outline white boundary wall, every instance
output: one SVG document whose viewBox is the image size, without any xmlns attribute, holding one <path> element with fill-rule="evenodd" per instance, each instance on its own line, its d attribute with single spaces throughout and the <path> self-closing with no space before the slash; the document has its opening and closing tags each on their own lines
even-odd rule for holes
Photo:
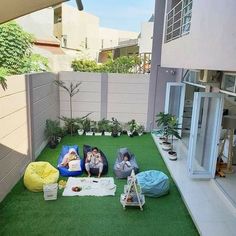
<svg viewBox="0 0 236 236">
<path fill-rule="evenodd" d="M 67 86 L 71 83 L 81 82 L 79 93 L 72 97 L 73 116 L 74 118 L 83 116 L 90 112 L 93 112 L 89 117 L 93 120 L 99 120 L 103 118 L 111 119 L 113 116 L 122 122 L 127 122 L 133 119 L 146 126 L 147 118 L 148 101 L 149 79 L 149 75 L 145 74 L 116 74 L 77 72 L 59 72 L 59 79 L 64 81 Z M 64 89 L 60 88 L 60 115 L 68 117 L 70 116 L 69 99 L 68 93 Z"/>
</svg>

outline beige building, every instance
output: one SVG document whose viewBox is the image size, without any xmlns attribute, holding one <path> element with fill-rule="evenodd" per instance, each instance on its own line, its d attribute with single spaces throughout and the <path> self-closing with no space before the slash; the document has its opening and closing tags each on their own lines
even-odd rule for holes
<svg viewBox="0 0 236 236">
<path fill-rule="evenodd" d="M 133 39 L 137 38 L 138 33 L 107 28 L 100 27 L 100 22 L 99 18 L 89 13 L 79 11 L 75 8 L 66 4 L 62 4 L 54 9 L 54 34 L 61 42 L 63 49 L 67 54 L 72 55 L 76 57 L 98 60 L 99 53 L 100 49 L 110 47 L 118 46 L 119 42 L 126 40 Z"/>
</svg>

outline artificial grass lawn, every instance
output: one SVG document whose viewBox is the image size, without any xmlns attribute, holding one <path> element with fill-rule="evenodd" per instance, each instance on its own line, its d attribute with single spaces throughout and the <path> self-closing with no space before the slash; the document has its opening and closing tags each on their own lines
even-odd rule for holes
<svg viewBox="0 0 236 236">
<path fill-rule="evenodd" d="M 140 137 L 134 137 L 122 136 L 117 138 L 109 137 L 66 136 L 55 150 L 45 148 L 38 159 L 48 161 L 55 166 L 62 146 L 64 144 L 78 144 L 80 148 L 80 156 L 82 156 L 82 148 L 83 144 L 87 144 L 98 147 L 103 150 L 109 161 L 109 167 L 108 176 L 114 176 L 112 168 L 116 157 L 117 149 L 121 147 L 128 147 L 136 156 L 140 171 L 154 169 L 162 171 L 170 177 L 170 194 L 157 198 L 150 198 L 146 197 L 146 201 L 143 212 L 137 208 L 128 207 L 125 211 L 119 201 L 126 180 L 122 180 L 114 179 L 117 186 L 116 195 L 103 197 L 62 197 L 62 190 L 59 190 L 57 201 L 45 201 L 43 197 L 43 193 L 36 193 L 30 192 L 24 187 L 22 178 L 4 200 L 0 204 L 0 235 L 45 235 L 71 235 L 90 236 L 94 235 L 99 236 L 118 236 L 122 235 L 131 236 L 155 236 L 184 235 L 188 236 L 199 235 L 174 183 L 149 133 Z"/>
</svg>

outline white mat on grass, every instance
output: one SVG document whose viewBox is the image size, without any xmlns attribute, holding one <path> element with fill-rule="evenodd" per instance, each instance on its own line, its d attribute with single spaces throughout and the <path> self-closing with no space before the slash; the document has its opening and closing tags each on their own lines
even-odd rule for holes
<svg viewBox="0 0 236 236">
<path fill-rule="evenodd" d="M 63 192 L 62 196 L 108 196 L 110 195 L 115 196 L 116 186 L 114 183 L 114 178 L 112 177 L 92 178 L 94 177 L 87 178 L 89 177 L 84 178 L 78 177 L 69 177 L 65 188 Z M 71 189 L 74 187 L 80 187 L 83 189 L 79 192 L 75 192 Z"/>
</svg>

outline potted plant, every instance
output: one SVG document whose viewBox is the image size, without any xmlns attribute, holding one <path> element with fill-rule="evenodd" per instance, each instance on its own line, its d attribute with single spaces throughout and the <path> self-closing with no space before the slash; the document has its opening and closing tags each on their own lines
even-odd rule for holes
<svg viewBox="0 0 236 236">
<path fill-rule="evenodd" d="M 143 133 L 144 133 L 145 129 L 143 125 L 138 125 L 137 129 L 136 130 L 138 133 L 140 137 Z"/>
<path fill-rule="evenodd" d="M 120 136 L 120 134 L 122 130 L 121 126 L 117 119 L 113 117 L 112 116 L 111 130 L 112 134 L 110 134 L 114 137 Z"/>
<path fill-rule="evenodd" d="M 156 122 L 158 129 L 157 133 L 161 135 L 159 138 L 164 145 L 166 145 L 164 144 L 170 145 L 170 143 L 168 143 L 168 136 L 166 130 L 167 127 L 173 116 L 172 115 L 168 113 L 161 112 L 155 116 L 157 117 Z"/>
<path fill-rule="evenodd" d="M 94 129 L 94 135 L 97 136 L 102 136 L 103 132 L 103 131 L 102 127 L 98 124 L 100 122 L 96 122 L 96 125 Z"/>
<path fill-rule="evenodd" d="M 85 118 L 87 119 L 84 119 L 83 123 L 83 127 L 84 131 L 87 136 L 92 136 L 93 134 L 93 132 L 91 130 L 91 122 L 90 124 L 91 120 L 89 118 Z"/>
<path fill-rule="evenodd" d="M 127 133 L 130 137 L 137 136 L 138 136 L 138 132 L 137 131 L 138 125 L 135 120 L 136 119 L 132 119 L 132 120 L 128 122 L 129 127 L 129 131 L 128 129 Z"/>
<path fill-rule="evenodd" d="M 104 118 L 103 119 L 97 122 L 98 130 L 100 130 L 100 132 L 102 132 L 103 135 L 106 129 L 107 125 L 110 121 Z"/>
<path fill-rule="evenodd" d="M 46 120 L 45 135 L 48 139 L 48 144 L 50 148 L 56 148 L 57 145 L 60 140 L 60 134 L 62 133 L 62 129 L 60 127 L 59 121 L 55 120 L 51 120 L 50 119 Z"/>
<path fill-rule="evenodd" d="M 83 135 L 85 131 L 84 128 L 84 122 L 87 117 L 91 114 L 91 112 L 86 115 L 82 117 L 74 119 L 74 123 L 73 126 L 76 131 L 77 129 L 77 131 L 79 135 Z"/>
<path fill-rule="evenodd" d="M 105 127 L 104 135 L 107 136 L 111 136 L 112 134 L 112 125 L 110 121 L 109 120 L 107 124 L 106 122 L 104 129 Z"/>
<path fill-rule="evenodd" d="M 175 136 L 177 139 L 181 139 L 181 138 L 178 131 L 179 129 L 179 125 L 177 121 L 177 118 L 174 116 L 173 115 L 171 120 L 170 120 L 166 129 L 166 134 L 167 132 L 168 137 L 171 137 L 171 145 L 169 150 L 168 152 L 170 161 L 171 160 L 177 160 L 177 154 L 173 149 L 173 140 Z"/>
</svg>

